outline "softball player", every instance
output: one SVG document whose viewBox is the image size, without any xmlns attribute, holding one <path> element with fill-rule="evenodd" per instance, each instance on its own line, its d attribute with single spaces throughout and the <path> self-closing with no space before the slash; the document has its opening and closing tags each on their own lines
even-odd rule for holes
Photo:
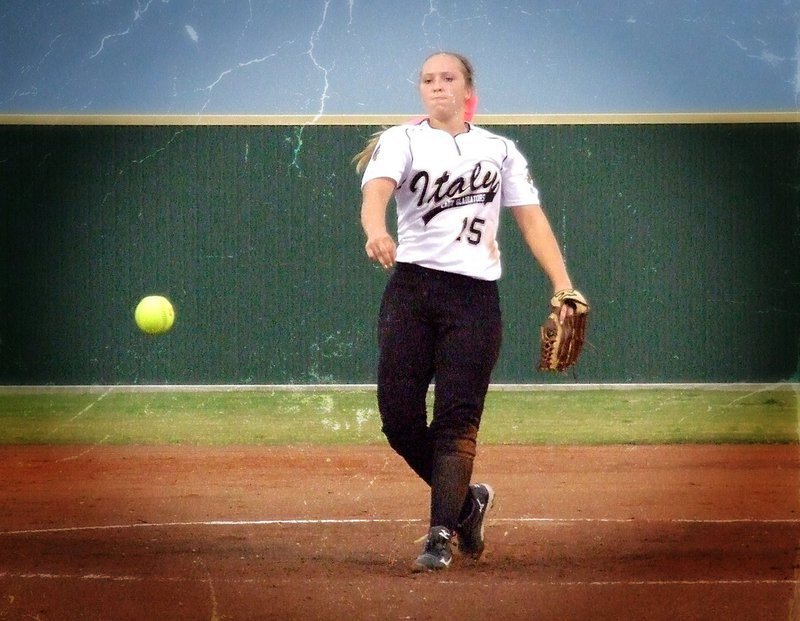
<svg viewBox="0 0 800 621">
<path fill-rule="evenodd" d="M 421 555 L 416 559 L 414 570 L 446 569 L 452 561 L 451 541 L 455 538 L 462 553 L 477 560 L 484 550 L 484 524 L 495 494 L 487 483 L 470 484 L 478 432 L 489 382 L 501 346 L 501 317 L 496 281 L 501 277 L 501 258 L 497 240 L 500 207 L 510 207 L 529 247 L 556 291 L 572 287 L 557 241 L 539 203 L 538 193 L 528 173 L 527 163 L 512 141 L 469 123 L 475 100 L 472 65 L 460 54 L 441 52 L 428 57 L 420 72 L 419 91 L 428 116 L 387 130 L 375 137 L 357 157 L 357 171 L 363 171 L 361 221 L 367 239 L 365 247 L 368 257 L 393 271 L 383 295 L 379 316 L 378 402 L 383 431 L 390 445 L 430 487 L 430 529 Z M 394 196 L 397 214 L 397 244 L 386 228 L 386 210 Z M 426 395 L 432 380 L 435 384 L 432 421 L 427 422 Z"/>
</svg>

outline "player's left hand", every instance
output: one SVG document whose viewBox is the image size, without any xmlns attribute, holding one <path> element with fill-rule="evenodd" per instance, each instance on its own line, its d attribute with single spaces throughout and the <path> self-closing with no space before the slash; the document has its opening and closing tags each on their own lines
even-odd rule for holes
<svg viewBox="0 0 800 621">
<path fill-rule="evenodd" d="M 585 297 L 577 290 L 571 288 L 557 291 L 550 301 L 551 311 L 540 331 L 540 355 L 538 369 L 544 371 L 564 371 L 576 363 L 581 351 L 584 342 L 589 305 Z"/>
<path fill-rule="evenodd" d="M 563 324 L 567 317 L 572 317 L 575 312 L 575 306 L 572 304 L 566 302 L 562 302 L 560 307 L 559 314 L 559 323 Z"/>
</svg>

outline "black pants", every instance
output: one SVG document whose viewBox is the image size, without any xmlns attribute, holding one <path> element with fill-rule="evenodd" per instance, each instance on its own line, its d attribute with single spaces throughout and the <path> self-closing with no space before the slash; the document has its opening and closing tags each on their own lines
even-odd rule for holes
<svg viewBox="0 0 800 621">
<path fill-rule="evenodd" d="M 497 283 L 406 264 L 398 264 L 386 287 L 380 308 L 379 328 L 378 402 L 383 431 L 392 447 L 432 489 L 432 525 L 442 525 L 454 528 L 466 494 L 476 450 L 476 441 L 490 378 L 499 354 L 502 328 Z M 426 397 L 431 381 L 435 381 L 433 414 L 429 425 L 427 418 Z"/>
</svg>

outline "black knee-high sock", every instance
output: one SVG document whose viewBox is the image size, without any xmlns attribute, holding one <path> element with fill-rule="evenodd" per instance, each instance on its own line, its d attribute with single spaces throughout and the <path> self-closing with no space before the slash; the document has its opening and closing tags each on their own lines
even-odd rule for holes
<svg viewBox="0 0 800 621">
<path fill-rule="evenodd" d="M 398 432 L 385 427 L 384 431 L 392 448 L 400 455 L 417 475 L 430 486 L 432 482 L 432 472 L 433 450 L 429 435 L 428 429 L 423 426 L 421 428 L 408 430 L 404 429 Z"/>
<path fill-rule="evenodd" d="M 473 500 L 473 496 L 468 487 L 466 493 L 460 512 L 458 520 L 458 523 L 461 524 L 472 514 L 473 508 L 475 504 Z"/>
<path fill-rule="evenodd" d="M 457 527 L 464 507 L 472 473 L 474 457 L 456 453 L 437 453 L 433 459 L 431 490 L 431 526 L 444 526 L 452 530 Z"/>
</svg>

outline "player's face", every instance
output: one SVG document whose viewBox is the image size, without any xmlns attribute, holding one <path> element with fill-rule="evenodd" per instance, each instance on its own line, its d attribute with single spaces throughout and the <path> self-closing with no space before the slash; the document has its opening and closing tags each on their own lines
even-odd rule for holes
<svg viewBox="0 0 800 621">
<path fill-rule="evenodd" d="M 421 70 L 419 88 L 422 101 L 429 115 L 435 119 L 446 120 L 463 112 L 466 100 L 471 96 L 472 90 L 467 84 L 462 64 L 457 58 L 444 54 L 440 54 L 431 57 L 424 64 Z"/>
</svg>

